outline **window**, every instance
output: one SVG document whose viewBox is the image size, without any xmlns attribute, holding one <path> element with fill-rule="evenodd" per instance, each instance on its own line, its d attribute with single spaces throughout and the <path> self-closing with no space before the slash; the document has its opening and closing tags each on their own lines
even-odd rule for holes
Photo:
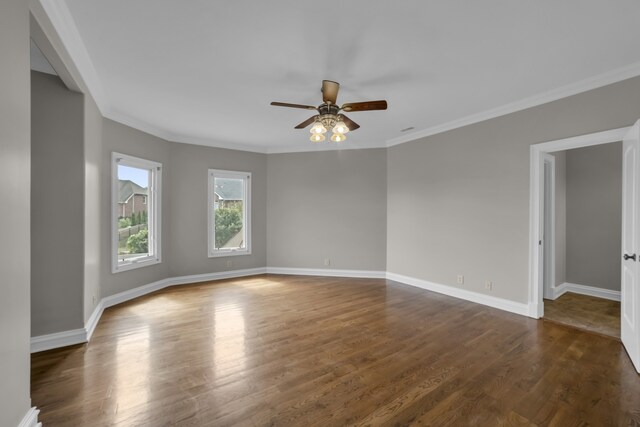
<svg viewBox="0 0 640 427">
<path fill-rule="evenodd" d="M 251 174 L 247 172 L 236 172 L 210 169 L 208 180 L 208 245 L 210 257 L 251 254 L 250 239 L 251 235 L 250 228 L 250 182 Z"/>
<path fill-rule="evenodd" d="M 161 262 L 160 239 L 161 176 L 162 164 L 114 152 L 112 156 L 112 272 L 115 273 L 154 264 Z"/>
</svg>

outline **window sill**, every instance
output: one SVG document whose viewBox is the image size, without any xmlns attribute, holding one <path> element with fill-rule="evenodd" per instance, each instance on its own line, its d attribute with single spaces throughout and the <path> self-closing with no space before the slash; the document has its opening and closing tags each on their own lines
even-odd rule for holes
<svg viewBox="0 0 640 427">
<path fill-rule="evenodd" d="M 226 257 L 235 256 L 246 255 L 250 255 L 252 251 L 248 250 L 229 250 L 227 251 L 218 251 L 210 252 L 208 256 L 209 258 Z"/>
<path fill-rule="evenodd" d="M 112 273 L 118 273 L 148 266 L 155 265 L 161 263 L 161 260 L 158 258 L 143 258 L 138 260 L 122 263 L 115 265 L 112 269 Z"/>
</svg>

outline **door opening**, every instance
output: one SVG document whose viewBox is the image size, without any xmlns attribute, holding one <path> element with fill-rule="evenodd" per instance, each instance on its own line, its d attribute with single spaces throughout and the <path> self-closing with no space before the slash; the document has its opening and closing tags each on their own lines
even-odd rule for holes
<svg viewBox="0 0 640 427">
<path fill-rule="evenodd" d="M 543 298 L 552 299 L 560 293 L 553 273 L 554 261 L 552 255 L 555 248 L 552 244 L 555 226 L 552 209 L 553 203 L 551 183 L 554 179 L 553 161 L 548 157 L 550 153 L 583 147 L 587 147 L 624 141 L 623 174 L 622 184 L 623 190 L 621 208 L 624 212 L 622 225 L 617 227 L 621 230 L 623 254 L 620 246 L 609 251 L 622 262 L 622 272 L 620 297 L 622 310 L 621 321 L 621 329 L 622 341 L 636 369 L 640 373 L 640 298 L 639 285 L 640 265 L 638 259 L 640 255 L 640 216 L 637 211 L 640 206 L 640 130 L 640 120 L 633 127 L 616 129 L 577 137 L 531 145 L 531 202 L 530 231 L 530 268 L 529 305 L 531 317 L 540 318 L 545 314 Z"/>
</svg>

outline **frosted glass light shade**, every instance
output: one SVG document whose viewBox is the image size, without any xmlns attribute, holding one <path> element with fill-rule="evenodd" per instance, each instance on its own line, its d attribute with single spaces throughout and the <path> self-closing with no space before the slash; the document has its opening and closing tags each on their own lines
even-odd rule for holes
<svg viewBox="0 0 640 427">
<path fill-rule="evenodd" d="M 343 134 L 343 135 L 350 131 L 349 130 L 349 129 L 345 123 L 341 120 L 336 123 L 332 131 L 332 132 L 337 133 Z"/>
<path fill-rule="evenodd" d="M 311 127 L 310 132 L 312 134 L 323 134 L 327 132 L 327 130 L 322 123 L 318 122 L 315 122 L 313 126 Z"/>
<path fill-rule="evenodd" d="M 335 131 L 331 137 L 331 141 L 336 142 L 341 142 L 346 140 L 346 136 L 344 134 L 336 132 Z"/>
</svg>

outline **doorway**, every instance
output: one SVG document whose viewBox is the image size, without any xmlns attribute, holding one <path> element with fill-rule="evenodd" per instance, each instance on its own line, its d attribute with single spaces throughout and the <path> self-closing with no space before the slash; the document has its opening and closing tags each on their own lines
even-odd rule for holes
<svg viewBox="0 0 640 427">
<path fill-rule="evenodd" d="M 640 121 L 634 126 L 538 144 L 530 146 L 531 157 L 530 250 L 529 310 L 532 317 L 539 318 L 545 316 L 545 311 L 549 311 L 553 314 L 553 304 L 545 304 L 544 298 L 557 297 L 569 291 L 550 279 L 551 271 L 554 267 L 554 261 L 550 259 L 553 233 L 550 229 L 550 200 L 545 203 L 545 198 L 550 198 L 549 186 L 553 175 L 552 161 L 547 156 L 561 151 L 584 147 L 590 147 L 624 141 L 622 160 L 623 164 L 622 193 L 622 222 L 621 226 L 622 248 L 626 256 L 622 262 L 622 268 L 618 258 L 618 267 L 622 270 L 620 299 L 623 310 L 620 317 L 622 342 L 636 368 L 640 373 L 640 320 L 637 313 L 640 305 L 638 288 L 638 275 L 640 271 L 635 257 L 640 240 L 640 218 L 635 207 L 640 206 L 640 185 L 637 181 L 640 175 Z M 611 251 L 616 257 L 621 257 L 620 245 Z M 586 304 L 583 312 L 591 314 L 594 310 Z M 587 298 L 595 295 L 578 295 Z M 576 301 L 566 303 L 576 305 Z"/>
<path fill-rule="evenodd" d="M 620 294 L 621 274 L 619 253 L 621 245 L 622 189 L 622 142 L 613 143 L 577 148 L 545 154 L 544 163 L 544 218 L 543 241 L 544 319 L 572 326 L 576 328 L 620 339 Z"/>
</svg>

